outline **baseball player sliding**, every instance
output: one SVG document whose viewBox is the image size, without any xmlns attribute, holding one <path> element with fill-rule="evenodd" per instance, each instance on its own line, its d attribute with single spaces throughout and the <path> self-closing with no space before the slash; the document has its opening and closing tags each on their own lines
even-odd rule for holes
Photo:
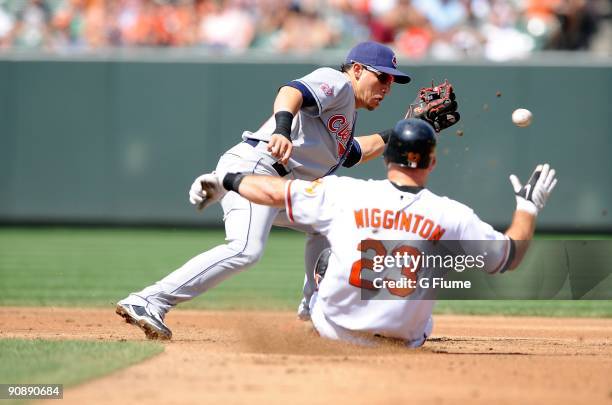
<svg viewBox="0 0 612 405">
<path fill-rule="evenodd" d="M 440 197 L 425 188 L 429 176 L 436 164 L 436 135 L 429 123 L 416 119 L 401 120 L 394 128 L 384 152 L 388 179 L 375 181 L 331 176 L 312 182 L 243 173 L 211 173 L 201 177 L 201 201 L 207 203 L 232 195 L 239 195 L 257 204 L 286 209 L 289 221 L 311 226 L 330 241 L 330 250 L 325 274 L 310 302 L 312 322 L 320 335 L 327 338 L 369 344 L 378 336 L 402 339 L 410 347 L 422 346 L 432 330 L 432 311 L 435 301 L 423 299 L 362 300 L 362 288 L 371 288 L 363 274 L 372 271 L 360 255 L 371 250 L 383 256 L 386 252 L 383 240 L 404 241 L 408 251 L 411 241 L 435 240 L 496 241 L 483 270 L 494 273 L 516 268 L 526 252 L 534 232 L 537 214 L 543 207 L 556 184 L 555 171 L 546 164 L 537 166 L 525 187 L 514 175 L 510 176 L 517 202 L 512 223 L 505 233 L 498 232 L 481 220 L 469 207 L 445 197 Z M 403 297 L 412 291 L 395 291 Z"/>
<path fill-rule="evenodd" d="M 334 173 L 340 165 L 350 167 L 381 155 L 391 130 L 367 136 L 353 137 L 358 109 L 374 110 L 379 107 L 394 83 L 406 84 L 412 79 L 398 69 L 395 55 L 390 48 L 374 42 L 365 42 L 357 45 L 350 51 L 340 71 L 329 68 L 321 68 L 280 88 L 274 103 L 273 114 L 256 132 L 245 131 L 242 136 L 243 141 L 222 155 L 214 171 L 221 179 L 228 173 L 248 173 L 272 176 L 278 179 L 314 180 Z M 305 294 L 298 314 L 304 318 L 310 317 L 308 303 L 314 290 L 314 282 L 310 276 L 320 253 L 329 246 L 327 239 L 311 224 L 290 223 L 280 207 L 254 204 L 237 193 L 227 193 L 222 200 L 227 243 L 216 247 L 193 258 L 178 269 L 154 284 L 128 296 L 117 304 L 116 312 L 129 323 L 139 326 L 151 339 L 171 339 L 172 333 L 164 323 L 165 314 L 177 304 L 195 297 L 257 262 L 261 256 L 272 225 L 289 226 L 307 233 Z M 439 85 L 421 89 L 408 114 L 428 121 L 439 131 L 452 125 L 460 119 L 452 87 L 447 81 Z M 202 209 L 212 201 L 201 197 L 201 176 L 194 181 L 190 191 L 190 202 Z"/>
</svg>

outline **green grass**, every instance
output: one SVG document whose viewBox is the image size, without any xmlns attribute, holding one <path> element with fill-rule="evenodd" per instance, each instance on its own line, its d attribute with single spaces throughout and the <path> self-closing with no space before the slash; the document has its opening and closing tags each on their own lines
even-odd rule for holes
<svg viewBox="0 0 612 405">
<path fill-rule="evenodd" d="M 192 257 L 223 242 L 223 230 L 118 229 L 22 228 L 0 228 L 0 306 L 43 306 L 98 307 L 111 306 L 132 291 L 137 291 L 163 277 Z M 273 230 L 263 258 L 255 267 L 227 280 L 216 288 L 183 305 L 179 308 L 237 309 L 295 309 L 300 298 L 303 276 L 304 235 L 293 231 Z M 556 316 L 597 316 L 612 317 L 612 301 L 439 301 L 435 310 L 439 313 L 494 314 Z M 564 235 L 568 239 L 572 239 L 572 235 Z M 546 236 L 556 238 L 562 235 Z"/>
<path fill-rule="evenodd" d="M 222 230 L 73 229 L 51 228 L 0 228 L 0 305 L 31 306 L 109 306 L 130 292 L 139 290 L 165 276 L 195 255 L 224 242 L 224 234 Z M 230 279 L 201 297 L 181 306 L 195 308 L 289 308 L 295 306 L 301 294 L 303 274 L 304 234 L 288 231 L 273 231 L 263 258 L 258 265 Z"/>
<path fill-rule="evenodd" d="M 63 384 L 65 388 L 93 378 L 99 377 L 141 361 L 162 352 L 164 348 L 162 344 L 150 342 L 107 342 L 64 340 L 60 341 L 46 340 L 2 339 L 0 343 L 0 351 L 2 360 L 0 364 L 0 383 L 25 384 Z M 13 403 L 22 403 L 21 400 Z"/>
</svg>

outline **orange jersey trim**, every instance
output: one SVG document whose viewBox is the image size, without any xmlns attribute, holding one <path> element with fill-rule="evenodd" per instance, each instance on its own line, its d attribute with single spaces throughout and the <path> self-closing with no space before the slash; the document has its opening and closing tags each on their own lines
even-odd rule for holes
<svg viewBox="0 0 612 405">
<path fill-rule="evenodd" d="M 291 199 L 291 185 L 293 181 L 294 180 L 290 180 L 289 182 L 288 180 L 287 186 L 285 190 L 285 202 L 287 213 L 288 218 L 291 222 L 295 222 L 293 216 L 292 204 Z"/>
</svg>

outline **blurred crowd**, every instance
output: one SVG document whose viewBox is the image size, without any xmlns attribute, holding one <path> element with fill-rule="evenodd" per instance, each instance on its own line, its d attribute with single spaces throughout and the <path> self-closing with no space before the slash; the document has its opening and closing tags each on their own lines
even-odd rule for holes
<svg viewBox="0 0 612 405">
<path fill-rule="evenodd" d="M 0 0 L 0 49 L 41 49 L 62 52 L 120 47 L 195 47 L 221 51 L 236 52 L 252 49 L 276 52 L 308 52 L 324 49 L 347 49 L 358 41 L 372 39 L 392 45 L 401 54 L 416 58 L 428 56 L 440 59 L 453 59 L 465 57 L 484 57 L 495 60 L 505 60 L 524 56 L 536 50 L 550 49 L 571 50 L 588 50 L 601 22 L 609 17 L 611 0 Z"/>
</svg>

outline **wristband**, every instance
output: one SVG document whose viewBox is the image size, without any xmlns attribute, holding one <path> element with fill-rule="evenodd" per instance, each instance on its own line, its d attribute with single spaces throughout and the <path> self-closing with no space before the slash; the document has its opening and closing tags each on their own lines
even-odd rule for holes
<svg viewBox="0 0 612 405">
<path fill-rule="evenodd" d="M 275 134 L 279 134 L 285 137 L 291 141 L 291 127 L 294 116 L 291 112 L 287 111 L 280 111 L 274 114 L 274 118 L 275 116 L 276 127 L 273 133 Z"/>
<path fill-rule="evenodd" d="M 510 245 L 509 250 L 508 256 L 506 262 L 503 267 L 503 268 L 498 272 L 503 273 L 508 270 L 514 259 L 516 252 L 516 244 L 514 240 L 512 238 L 508 237 Z"/>
<path fill-rule="evenodd" d="M 393 129 L 387 129 L 380 132 L 379 133 L 380 136 L 383 140 L 385 144 L 387 144 L 393 132 Z"/>
<path fill-rule="evenodd" d="M 224 177 L 222 183 L 224 188 L 229 191 L 234 191 L 238 193 L 238 189 L 240 184 L 247 175 L 243 173 L 227 173 Z"/>
</svg>

